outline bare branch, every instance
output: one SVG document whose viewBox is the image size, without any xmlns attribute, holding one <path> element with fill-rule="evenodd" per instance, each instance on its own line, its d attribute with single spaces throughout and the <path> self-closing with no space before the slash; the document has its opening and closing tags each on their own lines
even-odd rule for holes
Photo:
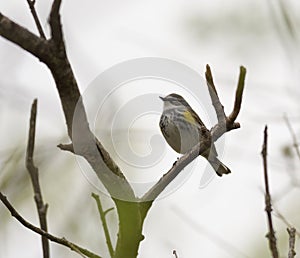
<svg viewBox="0 0 300 258">
<path fill-rule="evenodd" d="M 296 232 L 295 228 L 287 228 L 287 229 L 289 236 L 289 247 L 288 258 L 294 258 L 296 256 L 295 247 L 295 240 Z"/>
<path fill-rule="evenodd" d="M 114 207 L 112 207 L 104 211 L 104 214 L 105 216 L 110 212 L 114 210 Z"/>
<path fill-rule="evenodd" d="M 232 113 L 227 117 L 224 111 L 224 108 L 219 99 L 216 88 L 213 82 L 212 74 L 211 73 L 210 68 L 207 64 L 206 78 L 208 87 L 212 101 L 214 107 L 218 118 L 218 124 L 214 126 L 211 130 L 212 141 L 214 142 L 226 132 L 236 129 L 240 128 L 240 124 L 235 121 L 240 111 L 242 98 L 244 89 L 244 84 L 246 73 L 246 69 L 241 66 L 240 68 L 240 72 L 238 84 L 235 97 L 234 107 Z"/>
<path fill-rule="evenodd" d="M 84 255 L 93 258 L 101 258 L 101 256 L 99 256 L 93 253 L 88 250 L 81 247 L 69 241 L 64 238 L 59 238 L 50 234 L 26 221 L 14 208 L 4 195 L 0 192 L 0 199 L 10 212 L 12 216 L 16 218 L 22 225 L 31 230 L 43 236 L 44 236 L 51 241 L 70 248 L 73 251 L 81 255 L 83 254 Z"/>
<path fill-rule="evenodd" d="M 297 155 L 300 160 L 300 152 L 298 143 L 296 135 L 290 122 L 287 115 L 284 115 L 284 119 L 289 130 L 292 137 L 293 142 L 293 146 L 295 149 Z"/>
<path fill-rule="evenodd" d="M 246 68 L 242 66 L 240 67 L 240 71 L 238 83 L 236 91 L 234 107 L 232 113 L 229 115 L 228 120 L 229 123 L 233 123 L 237 117 L 240 111 L 242 99 L 244 89 L 246 72 Z"/>
<path fill-rule="evenodd" d="M 62 47 L 64 48 L 63 37 L 62 27 L 60 15 L 59 13 L 61 4 L 61 0 L 54 0 L 52 5 L 51 14 L 50 12 L 49 22 L 51 29 L 51 35 L 53 40 L 57 46 Z"/>
<path fill-rule="evenodd" d="M 31 108 L 30 125 L 28 140 L 27 150 L 26 155 L 26 167 L 29 173 L 31 180 L 34 192 L 34 198 L 36 205 L 38 213 L 40 224 L 41 229 L 46 232 L 48 231 L 47 226 L 47 211 L 48 205 L 44 204 L 40 186 L 39 179 L 39 175 L 38 168 L 34 165 L 33 158 L 35 139 L 36 117 L 37 111 L 37 99 L 35 99 L 33 103 Z M 48 239 L 44 236 L 42 236 L 43 258 L 50 258 L 49 243 Z"/>
<path fill-rule="evenodd" d="M 95 200 L 97 204 L 98 210 L 102 224 L 106 240 L 107 245 L 110 255 L 110 257 L 113 257 L 114 253 L 114 251 L 111 240 L 106 219 L 106 214 L 114 208 L 110 208 L 109 210 L 105 211 L 103 210 L 102 205 L 100 199 L 100 198 L 97 194 L 93 193 L 92 192 L 92 196 Z"/>
<path fill-rule="evenodd" d="M 173 250 L 173 255 L 176 257 L 174 258 L 178 258 L 178 256 L 176 250 Z"/>
<path fill-rule="evenodd" d="M 37 36 L 29 31 L 23 27 L 17 24 L 5 16 L 0 13 L 0 35 L 10 41 L 16 44 L 25 50 L 32 54 L 38 58 L 42 61 L 45 61 L 49 54 L 49 48 L 46 40 L 42 38 Z"/>
<path fill-rule="evenodd" d="M 220 125 L 223 125 L 224 131 L 226 128 L 226 116 L 224 111 L 224 107 L 221 103 L 214 83 L 213 78 L 210 67 L 207 63 L 206 67 L 206 70 L 205 75 L 208 88 L 209 92 L 212 102 L 212 104 L 216 112 L 217 117 L 219 126 Z"/>
<path fill-rule="evenodd" d="M 261 154 L 262 154 L 264 171 L 265 191 L 265 210 L 267 214 L 267 216 L 269 231 L 267 235 L 267 237 L 269 240 L 269 247 L 271 251 L 273 258 L 277 258 L 279 257 L 276 240 L 275 233 L 273 225 L 272 216 L 272 210 L 271 197 L 269 187 L 268 175 L 267 164 L 267 157 L 268 137 L 268 130 L 267 126 L 265 126 L 264 133 L 264 139 Z"/>
<path fill-rule="evenodd" d="M 64 151 L 68 151 L 74 154 L 74 151 L 73 144 L 61 144 L 57 145 L 57 147 Z"/>
<path fill-rule="evenodd" d="M 210 141 L 207 140 L 207 142 L 202 142 L 193 147 L 192 150 L 185 154 L 181 157 L 174 163 L 172 168 L 165 174 L 161 177 L 159 181 L 144 195 L 141 200 L 143 202 L 148 202 L 153 200 L 157 198 L 160 193 L 171 183 L 182 170 L 196 158 L 202 153 L 207 150 L 208 146 L 210 146 Z"/>
<path fill-rule="evenodd" d="M 38 30 L 41 38 L 46 39 L 46 37 L 40 22 L 36 11 L 35 9 L 35 5 L 36 1 L 34 0 L 27 0 L 27 2 L 28 4 L 33 17 Z"/>
</svg>

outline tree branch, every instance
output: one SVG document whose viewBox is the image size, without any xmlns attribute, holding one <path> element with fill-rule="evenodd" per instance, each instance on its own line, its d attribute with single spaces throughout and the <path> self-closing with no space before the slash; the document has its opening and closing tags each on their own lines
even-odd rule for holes
<svg viewBox="0 0 300 258">
<path fill-rule="evenodd" d="M 68 151 L 74 154 L 75 154 L 74 151 L 74 149 L 73 144 L 58 144 L 57 147 L 64 151 Z"/>
<path fill-rule="evenodd" d="M 265 189 L 265 210 L 267 214 L 268 225 L 269 231 L 267 235 L 266 236 L 269 240 L 269 247 L 271 251 L 273 258 L 278 258 L 279 256 L 277 246 L 275 233 L 273 225 L 272 216 L 272 210 L 271 197 L 269 187 L 268 173 L 267 166 L 267 157 L 268 137 L 268 130 L 267 126 L 265 126 L 264 133 L 264 137 L 262 149 L 261 154 L 262 154 L 263 162 L 264 173 Z"/>
<path fill-rule="evenodd" d="M 287 228 L 287 229 L 289 236 L 289 247 L 288 258 L 294 258 L 296 256 L 295 247 L 295 242 L 296 232 L 295 228 Z"/>
<path fill-rule="evenodd" d="M 63 36 L 61 20 L 59 12 L 61 4 L 61 0 L 54 0 L 52 6 L 51 12 L 50 13 L 49 22 L 51 29 L 51 35 L 53 40 L 57 46 L 64 48 Z"/>
<path fill-rule="evenodd" d="M 175 258 L 179 258 L 178 257 L 176 250 L 173 250 L 173 254 Z"/>
<path fill-rule="evenodd" d="M 210 67 L 207 63 L 206 67 L 206 71 L 205 74 L 207 85 L 209 92 L 211 98 L 212 104 L 216 112 L 217 117 L 219 126 L 220 125 L 223 125 L 225 131 L 226 121 L 226 116 L 224 111 L 224 107 L 221 103 L 216 89 L 211 71 Z"/>
<path fill-rule="evenodd" d="M 27 2 L 28 4 L 33 17 L 39 33 L 41 38 L 46 39 L 46 37 L 40 22 L 36 11 L 35 9 L 35 5 L 36 1 L 34 0 L 27 0 Z"/>
<path fill-rule="evenodd" d="M 246 73 L 246 69 L 245 68 L 241 66 L 240 71 L 238 83 L 235 96 L 234 107 L 232 113 L 228 116 L 224 113 L 224 109 L 222 104 L 221 104 L 220 100 L 215 101 L 214 107 L 218 118 L 218 124 L 211 129 L 212 142 L 213 141 L 214 142 L 226 132 L 236 129 L 240 128 L 240 123 L 236 122 L 235 121 L 240 111 L 243 93 L 244 89 L 244 85 Z M 208 80 L 207 84 L 209 88 L 210 93 L 211 92 L 217 92 L 215 87 L 214 84 L 209 81 L 212 77 L 209 66 L 207 68 L 207 73 L 211 75 L 207 77 L 209 78 L 206 80 Z M 215 94 L 211 93 L 211 98 L 218 98 L 218 94 L 216 93 Z M 211 90 L 210 89 L 211 85 L 213 85 L 213 91 Z M 225 119 L 225 123 L 224 125 L 224 121 Z M 220 112 L 222 111 L 223 113 Z"/>
<path fill-rule="evenodd" d="M 106 214 L 110 211 L 114 209 L 112 208 L 111 208 L 105 211 L 103 210 L 102 205 L 100 199 L 100 198 L 97 194 L 93 193 L 92 192 L 92 196 L 95 200 L 96 201 L 98 210 L 102 224 L 106 240 L 107 245 L 110 255 L 111 258 L 113 258 L 114 252 L 112 244 L 108 227 L 106 219 Z"/>
<path fill-rule="evenodd" d="M 49 48 L 46 40 L 42 38 L 37 36 L 29 31 L 23 27 L 17 24 L 5 16 L 0 12 L 0 35 L 3 37 L 19 46 L 41 60 L 41 61 L 45 62 L 47 57 L 49 56 Z"/>
<path fill-rule="evenodd" d="M 228 122 L 229 124 L 233 124 L 233 123 L 237 117 L 240 111 L 242 99 L 244 89 L 246 72 L 246 68 L 242 66 L 240 68 L 240 73 L 238 81 L 238 83 L 236 91 L 235 100 L 233 110 L 231 114 L 229 115 L 228 120 L 229 120 Z"/>
<path fill-rule="evenodd" d="M 182 156 L 174 163 L 172 167 L 167 173 L 163 175 L 157 183 L 142 197 L 141 201 L 144 202 L 148 202 L 156 199 L 160 194 L 176 177 L 183 169 L 195 159 L 199 156 L 199 153 L 202 153 L 207 150 L 208 146 L 210 145 L 210 141 L 208 140 L 205 142 L 203 141 L 192 148 L 192 150 Z"/>
<path fill-rule="evenodd" d="M 0 192 L 0 199 L 10 212 L 12 216 L 16 218 L 22 225 L 31 230 L 42 236 L 44 236 L 51 241 L 70 248 L 73 252 L 74 251 L 82 256 L 82 254 L 91 258 L 101 258 L 101 257 L 93 253 L 88 250 L 81 247 L 69 241 L 64 238 L 59 238 L 50 234 L 47 232 L 33 225 L 24 219 L 14 208 L 4 195 Z"/>
<path fill-rule="evenodd" d="M 38 168 L 34 165 L 33 158 L 35 139 L 36 117 L 37 111 L 37 99 L 35 99 L 33 103 L 31 108 L 30 125 L 28 140 L 27 150 L 26 155 L 26 167 L 29 173 L 31 180 L 34 192 L 34 198 L 36 205 L 39 218 L 40 224 L 41 229 L 46 232 L 48 231 L 47 226 L 47 211 L 48 205 L 44 204 L 40 186 L 39 181 L 39 175 Z M 44 236 L 42 236 L 43 258 L 50 258 L 49 243 L 48 239 Z"/>
</svg>

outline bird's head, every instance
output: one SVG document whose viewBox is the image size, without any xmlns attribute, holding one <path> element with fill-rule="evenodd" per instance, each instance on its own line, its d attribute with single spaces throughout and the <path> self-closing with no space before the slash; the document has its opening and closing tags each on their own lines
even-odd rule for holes
<svg viewBox="0 0 300 258">
<path fill-rule="evenodd" d="M 171 94 L 170 94 L 165 97 L 160 97 L 160 98 L 164 103 L 164 109 L 174 108 L 178 108 L 183 106 L 188 107 L 190 106 L 188 104 L 183 97 L 177 94 L 173 93 Z"/>
</svg>

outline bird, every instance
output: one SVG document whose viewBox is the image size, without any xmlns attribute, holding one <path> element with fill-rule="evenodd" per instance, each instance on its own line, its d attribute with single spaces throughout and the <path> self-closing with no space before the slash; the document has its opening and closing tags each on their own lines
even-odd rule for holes
<svg viewBox="0 0 300 258">
<path fill-rule="evenodd" d="M 197 114 L 183 97 L 173 92 L 165 97 L 159 97 L 163 102 L 163 111 L 161 115 L 159 123 L 160 129 L 166 141 L 173 150 L 180 154 L 184 154 L 188 152 L 196 145 L 210 138 L 210 132 Z M 201 154 L 210 164 L 218 176 L 231 173 L 230 169 L 217 158 L 218 155 L 214 143 L 212 143 L 210 148 Z"/>
</svg>

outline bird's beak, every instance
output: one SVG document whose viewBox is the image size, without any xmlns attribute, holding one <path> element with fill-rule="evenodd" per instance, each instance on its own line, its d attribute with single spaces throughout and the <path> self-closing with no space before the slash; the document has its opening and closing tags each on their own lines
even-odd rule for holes
<svg viewBox="0 0 300 258">
<path fill-rule="evenodd" d="M 159 97 L 163 102 L 165 99 L 165 98 L 160 96 Z"/>
</svg>

